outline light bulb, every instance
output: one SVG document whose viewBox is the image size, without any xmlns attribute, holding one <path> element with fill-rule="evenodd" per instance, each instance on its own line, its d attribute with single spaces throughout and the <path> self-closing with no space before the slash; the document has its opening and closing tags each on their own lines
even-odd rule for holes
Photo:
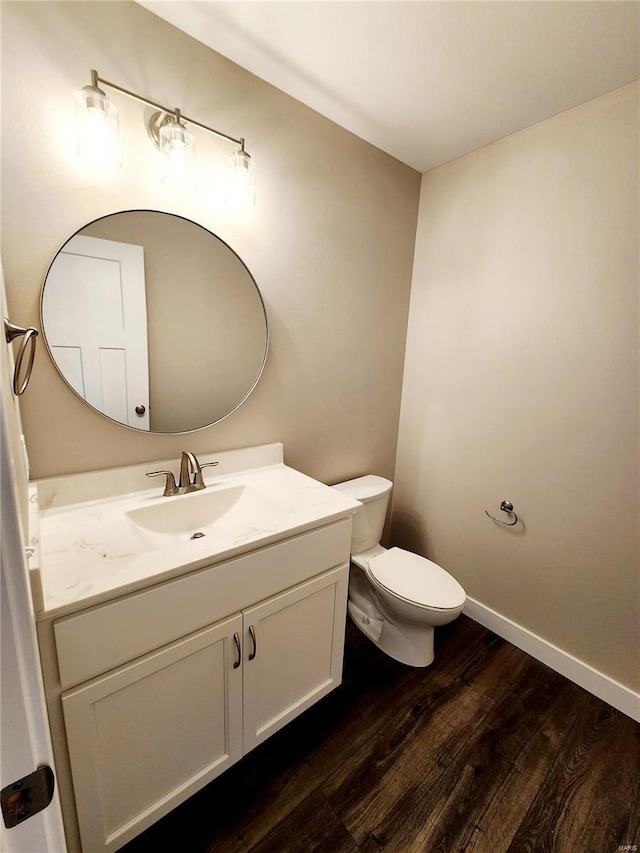
<svg viewBox="0 0 640 853">
<path fill-rule="evenodd" d="M 255 164 L 251 157 L 242 147 L 227 158 L 228 164 L 228 173 L 226 195 L 226 204 L 238 208 L 255 204 Z"/>
<path fill-rule="evenodd" d="M 117 107 L 103 91 L 93 86 L 87 86 L 74 94 L 75 108 L 77 153 L 83 159 L 93 164 L 103 166 L 119 166 L 119 124 Z"/>
<path fill-rule="evenodd" d="M 84 100 L 85 108 L 93 115 L 97 115 L 106 118 L 108 114 L 108 98 L 104 92 L 96 87 L 88 86 L 83 88 Z"/>
<path fill-rule="evenodd" d="M 186 127 L 181 121 L 172 118 L 161 128 L 159 133 L 160 141 L 160 148 L 163 154 L 168 155 L 178 150 L 183 150 L 189 145 L 193 143 L 193 137 Z"/>
<path fill-rule="evenodd" d="M 195 141 L 193 135 L 180 119 L 178 111 L 177 116 L 170 118 L 159 130 L 159 142 L 160 150 L 163 155 L 164 167 L 162 182 L 172 188 L 186 190 L 196 189 L 195 170 Z"/>
</svg>

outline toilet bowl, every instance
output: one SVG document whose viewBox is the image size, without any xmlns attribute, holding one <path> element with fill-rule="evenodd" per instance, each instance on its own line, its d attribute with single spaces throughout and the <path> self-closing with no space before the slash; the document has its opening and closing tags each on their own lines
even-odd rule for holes
<svg viewBox="0 0 640 853">
<path fill-rule="evenodd" d="M 361 502 L 362 506 L 354 516 L 352 532 L 348 611 L 353 621 L 367 637 L 392 658 L 415 667 L 429 666 L 434 658 L 434 628 L 452 622 L 462 612 L 467 598 L 464 589 L 449 573 L 432 561 L 400 548 L 385 549 L 380 544 L 392 482 L 372 474 L 334 485 L 334 488 Z"/>
</svg>

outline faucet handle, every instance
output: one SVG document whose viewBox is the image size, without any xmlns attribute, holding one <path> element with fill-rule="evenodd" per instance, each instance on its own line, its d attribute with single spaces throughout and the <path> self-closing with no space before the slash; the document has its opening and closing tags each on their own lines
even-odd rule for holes
<svg viewBox="0 0 640 853">
<path fill-rule="evenodd" d="M 145 473 L 147 477 L 151 477 L 165 475 L 166 477 L 165 488 L 163 492 L 163 496 L 173 496 L 179 494 L 179 489 L 176 484 L 174 474 L 170 471 L 158 471 L 154 472 Z"/>
<path fill-rule="evenodd" d="M 216 461 L 212 462 L 204 463 L 199 463 L 198 467 L 195 474 L 194 481 L 194 485 L 198 488 L 206 488 L 203 478 L 202 473 L 202 469 L 208 467 L 214 467 L 220 464 Z"/>
</svg>

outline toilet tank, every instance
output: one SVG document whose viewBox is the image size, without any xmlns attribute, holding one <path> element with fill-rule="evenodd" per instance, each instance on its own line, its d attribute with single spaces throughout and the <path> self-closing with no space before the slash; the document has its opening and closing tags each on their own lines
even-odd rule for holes
<svg viewBox="0 0 640 853">
<path fill-rule="evenodd" d="M 390 493 L 392 488 L 392 482 L 382 477 L 374 475 L 367 475 L 334 485 L 333 488 L 353 499 L 359 501 L 364 505 L 354 513 L 351 546 L 351 553 L 356 554 L 371 549 L 380 542 L 384 526 Z"/>
</svg>

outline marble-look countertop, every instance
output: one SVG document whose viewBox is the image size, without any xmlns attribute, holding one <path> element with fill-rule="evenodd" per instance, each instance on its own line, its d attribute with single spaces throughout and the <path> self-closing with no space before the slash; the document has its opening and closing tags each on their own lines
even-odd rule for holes
<svg viewBox="0 0 640 853">
<path fill-rule="evenodd" d="M 227 529 L 221 524 L 215 534 L 198 539 L 152 548 L 126 514 L 130 510 L 162 501 L 191 500 L 191 494 L 164 499 L 154 480 L 154 488 L 74 502 L 74 489 L 58 482 L 53 489 L 50 483 L 35 484 L 31 491 L 32 527 L 31 543 L 38 549 L 30 561 L 37 619 L 62 616 L 253 550 L 353 514 L 360 504 L 337 491 L 279 462 L 243 470 L 228 457 L 227 464 L 214 469 L 206 469 L 207 491 L 238 485 L 250 485 L 253 494 L 261 496 L 275 511 L 259 516 L 258 524 L 236 522 Z M 83 498 L 87 495 L 85 479 L 79 478 Z M 140 476 L 130 482 L 141 483 Z M 53 498 L 54 493 L 63 496 L 57 500 Z M 217 458 L 214 454 L 201 459 Z"/>
</svg>

